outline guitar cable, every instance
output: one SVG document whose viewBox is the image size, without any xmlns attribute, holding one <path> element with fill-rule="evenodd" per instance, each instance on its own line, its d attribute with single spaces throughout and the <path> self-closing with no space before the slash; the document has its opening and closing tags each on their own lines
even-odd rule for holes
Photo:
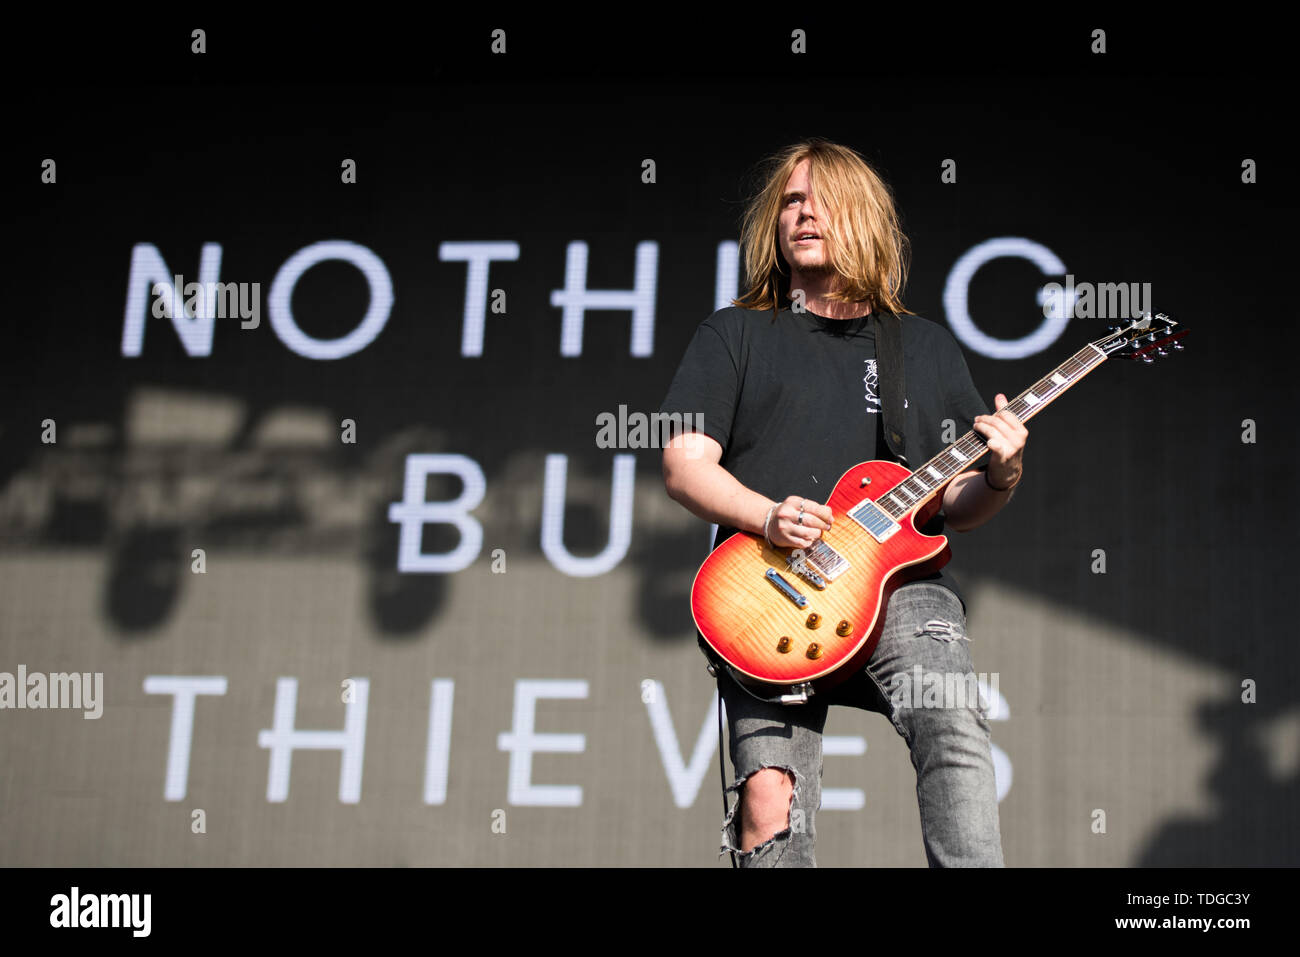
<svg viewBox="0 0 1300 957">
<path fill-rule="evenodd" d="M 724 822 L 730 812 L 729 804 L 726 796 L 727 788 L 725 769 L 725 755 L 723 741 L 723 698 L 719 681 L 718 694 L 719 767 L 722 792 L 722 800 L 724 811 Z M 728 852 L 734 869 L 739 868 L 735 852 L 729 848 Z"/>
</svg>

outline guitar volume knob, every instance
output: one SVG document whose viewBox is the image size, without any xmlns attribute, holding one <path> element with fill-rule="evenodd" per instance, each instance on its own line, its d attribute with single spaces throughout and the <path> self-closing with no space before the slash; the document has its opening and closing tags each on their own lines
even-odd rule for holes
<svg viewBox="0 0 1300 957">
<path fill-rule="evenodd" d="M 817 613 L 811 613 L 808 618 L 806 623 L 808 628 L 813 629 L 820 627 L 821 621 L 821 616 Z"/>
<path fill-rule="evenodd" d="M 777 650 L 781 653 L 787 653 L 791 650 L 792 642 L 788 636 L 784 636 L 777 642 Z"/>
<path fill-rule="evenodd" d="M 849 636 L 852 632 L 852 626 L 850 622 L 846 620 L 841 620 L 835 629 L 838 636 L 845 637 Z"/>
<path fill-rule="evenodd" d="M 810 659 L 819 659 L 822 655 L 822 649 L 819 643 L 814 642 L 809 645 L 806 651 L 806 656 Z"/>
</svg>

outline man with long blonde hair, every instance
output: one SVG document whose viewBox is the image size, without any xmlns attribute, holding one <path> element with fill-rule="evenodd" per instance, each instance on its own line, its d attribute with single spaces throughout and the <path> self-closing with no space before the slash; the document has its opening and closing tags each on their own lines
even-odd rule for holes
<svg viewBox="0 0 1300 957">
<path fill-rule="evenodd" d="M 921 531 L 968 530 L 985 523 L 1005 505 L 1021 477 L 1027 431 L 998 393 L 993 416 L 975 389 L 960 349 L 947 329 L 907 312 L 901 302 L 908 249 L 888 187 L 855 151 L 820 138 L 790 146 L 769 160 L 762 186 L 745 211 L 741 240 L 747 288 L 739 300 L 703 320 L 684 356 L 660 411 L 696 413 L 703 430 L 679 435 L 664 449 L 663 468 L 667 493 L 697 516 L 719 525 L 715 546 L 739 530 L 763 536 L 775 547 L 808 548 L 831 526 L 832 512 L 824 503 L 839 476 L 870 458 L 922 463 L 944 448 L 944 420 L 953 420 L 957 436 L 973 428 L 983 436 L 991 453 L 988 465 L 956 476 L 944 490 L 942 508 Z M 897 706 L 889 693 L 919 665 L 924 673 L 973 674 L 963 599 L 953 578 L 940 570 L 898 588 L 888 602 L 880 641 L 866 667 L 829 693 L 792 706 L 764 700 L 738 684 L 702 640 L 728 714 L 736 800 L 723 823 L 722 852 L 731 852 L 742 866 L 815 866 L 815 819 L 821 796 L 822 734 L 830 704 L 858 707 L 885 714 L 908 745 L 915 769 L 926 858 L 932 866 L 1003 866 L 988 724 L 982 706 L 921 708 Z"/>
</svg>

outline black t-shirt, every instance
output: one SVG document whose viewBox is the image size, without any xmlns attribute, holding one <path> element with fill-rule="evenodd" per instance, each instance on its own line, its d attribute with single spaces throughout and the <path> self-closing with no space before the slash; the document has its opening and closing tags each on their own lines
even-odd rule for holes
<svg viewBox="0 0 1300 957">
<path fill-rule="evenodd" d="M 876 364 L 874 325 L 869 316 L 839 321 L 787 308 L 776 314 L 728 306 L 703 320 L 687 349 L 660 409 L 663 413 L 693 413 L 698 429 L 722 445 L 721 465 L 743 485 L 778 502 L 793 494 L 824 504 L 841 476 L 854 465 L 873 459 L 896 460 L 884 440 Z M 906 453 L 910 469 L 918 467 L 972 428 L 974 417 L 991 411 L 974 387 L 958 342 L 946 328 L 917 316 L 903 315 L 901 319 L 904 357 Z M 966 604 L 953 576 L 940 570 L 927 578 L 952 590 Z M 929 534 L 942 532 L 944 516 L 942 510 L 921 530 Z M 714 548 L 737 530 L 719 527 Z M 949 440 L 944 442 L 944 419 L 954 420 Z"/>
</svg>

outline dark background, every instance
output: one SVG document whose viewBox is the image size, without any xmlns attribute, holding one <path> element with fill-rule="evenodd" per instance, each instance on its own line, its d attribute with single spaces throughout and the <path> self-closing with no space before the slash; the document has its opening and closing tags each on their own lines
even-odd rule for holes
<svg viewBox="0 0 1300 957">
<path fill-rule="evenodd" d="M 1297 658 L 1288 571 L 1297 529 L 1291 290 L 1295 199 L 1285 138 L 1292 97 L 1260 64 L 1267 27 L 1139 25 L 1106 18 L 1005 23 L 1001 15 L 948 19 L 707 23 L 636 9 L 606 23 L 532 23 L 510 17 L 359 24 L 117 22 L 71 33 L 42 30 L 11 38 L 43 70 L 10 77 L 7 113 L 11 313 L 0 419 L 0 489 L 44 455 L 37 423 L 99 421 L 115 426 L 96 466 L 127 479 L 126 405 L 140 386 L 174 387 L 241 400 L 244 417 L 225 454 L 245 449 L 263 414 L 289 401 L 360 422 L 365 439 L 302 466 L 346 476 L 374 468 L 373 450 L 410 428 L 434 428 L 443 451 L 472 456 L 502 500 L 532 492 L 502 470 L 520 451 L 564 452 L 575 470 L 607 482 L 610 454 L 591 441 L 598 412 L 656 409 L 695 326 L 713 310 L 715 247 L 736 234 L 756 161 L 795 140 L 816 134 L 858 149 L 892 185 L 914 255 L 905 304 L 943 324 L 942 286 L 955 259 L 986 238 L 1020 235 L 1051 247 L 1079 282 L 1150 282 L 1155 307 L 1191 329 L 1185 352 L 1149 367 L 1112 361 L 1031 423 L 1024 484 L 1012 508 L 956 548 L 955 568 L 1035 592 L 1065 615 L 1094 615 L 1199 663 L 1259 682 L 1258 705 L 1207 704 L 1200 718 L 1224 758 L 1210 786 L 1224 808 L 1208 835 L 1170 834 L 1132 859 L 1150 864 L 1209 863 L 1295 862 L 1297 780 L 1265 773 L 1251 727 L 1296 708 Z M 365 351 L 331 363 L 297 357 L 275 337 L 265 311 L 258 331 L 218 321 L 211 356 L 188 357 L 166 321 L 149 320 L 141 357 L 121 356 L 122 317 L 132 245 L 153 242 L 173 269 L 195 279 L 202 242 L 223 244 L 222 278 L 263 284 L 298 248 L 328 238 L 367 245 L 387 264 L 396 298 L 386 329 Z M 121 643 L 143 641 L 172 614 L 181 528 L 118 526 L 97 506 L 56 497 L 51 519 L 35 529 L 10 521 L 8 551 L 101 547 L 112 568 L 102 613 Z M 566 244 L 590 243 L 589 288 L 630 288 L 636 242 L 660 243 L 653 357 L 631 357 L 627 312 L 588 313 L 581 357 L 559 355 L 560 314 L 549 294 L 563 287 Z M 704 535 L 637 523 L 626 564 L 642 579 L 638 626 L 653 641 L 686 648 L 695 642 L 679 569 L 682 550 L 703 549 Z M 379 506 L 354 548 L 373 576 L 372 615 L 385 641 L 420 641 L 442 612 L 442 583 L 396 572 L 396 532 Z M 466 265 L 438 261 L 440 241 L 516 240 L 520 260 L 492 265 L 490 286 L 508 290 L 508 316 L 489 315 L 482 357 L 459 355 Z M 1032 294 L 1047 278 L 1025 261 L 1001 260 L 982 268 L 969 289 L 972 316 L 991 336 L 1022 336 L 1042 320 Z M 292 305 L 300 326 L 319 338 L 347 333 L 367 306 L 366 286 L 351 266 L 326 263 L 301 280 Z M 1106 321 L 1077 319 L 1047 352 L 1012 362 L 965 354 L 982 395 L 1015 394 L 1104 329 Z M 285 510 L 208 517 L 210 534 L 276 555 L 301 518 Z M 508 509 L 480 510 L 487 548 L 540 556 L 537 528 Z M 607 539 L 607 509 L 571 504 L 565 542 L 576 555 L 597 552 Z M 208 27 L 208 55 L 188 53 L 190 26 Z M 508 56 L 488 55 L 488 33 L 508 29 Z M 638 453 L 638 479 L 654 482 L 658 455 Z M 808 29 L 809 54 L 789 54 L 791 28 Z M 39 184 L 39 161 L 58 159 L 58 185 Z M 455 533 L 429 529 L 426 550 L 454 545 Z M 1107 29 L 1108 53 L 1088 53 L 1092 27 Z M 358 184 L 338 182 L 342 157 L 358 161 Z M 1107 550 L 1107 575 L 1090 573 L 1092 549 Z M 1258 183 L 1241 183 L 1242 159 L 1257 161 Z M 644 157 L 657 161 L 657 183 L 640 183 Z M 957 160 L 957 184 L 940 182 L 944 159 Z M 1242 444 L 1242 420 L 1255 420 L 1258 442 Z"/>
</svg>

